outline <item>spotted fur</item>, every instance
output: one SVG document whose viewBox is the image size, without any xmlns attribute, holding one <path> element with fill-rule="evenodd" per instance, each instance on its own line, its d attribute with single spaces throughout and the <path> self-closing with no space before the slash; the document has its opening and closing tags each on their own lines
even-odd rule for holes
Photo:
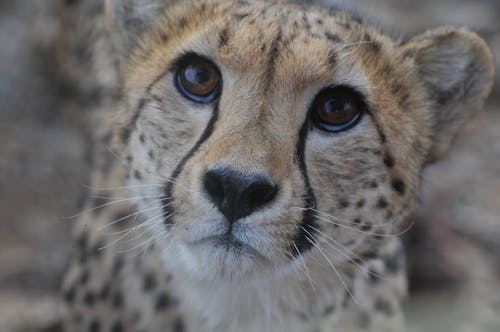
<svg viewBox="0 0 500 332">
<path fill-rule="evenodd" d="M 116 85 L 122 89 L 122 99 L 109 106 L 117 112 L 112 121 L 104 120 L 97 127 L 114 134 L 113 159 L 97 156 L 110 161 L 93 175 L 92 197 L 77 226 L 77 252 L 63 284 L 64 318 L 68 331 L 348 331 L 359 329 L 378 331 L 403 331 L 401 304 L 406 294 L 405 264 L 400 236 L 406 230 L 402 223 L 417 201 L 421 169 L 444 154 L 461 123 L 481 107 L 492 85 L 492 60 L 488 49 L 479 37 L 465 28 L 438 28 L 403 42 L 393 40 L 355 15 L 341 10 L 317 7 L 312 4 L 281 1 L 212 1 L 108 0 L 104 14 L 98 17 L 113 48 L 108 57 L 117 58 Z M 275 199 L 269 204 L 229 226 L 203 188 L 203 176 L 216 167 L 230 167 L 244 174 L 263 174 L 280 188 Z M 327 86 L 349 86 L 359 92 L 368 108 L 358 126 L 334 135 L 313 127 L 308 114 L 314 97 Z M 223 76 L 222 93 L 216 102 L 205 105 L 193 103 L 181 95 L 174 85 L 175 63 L 183 55 L 193 53 L 212 59 Z M 230 232 L 240 245 L 222 240 Z"/>
</svg>

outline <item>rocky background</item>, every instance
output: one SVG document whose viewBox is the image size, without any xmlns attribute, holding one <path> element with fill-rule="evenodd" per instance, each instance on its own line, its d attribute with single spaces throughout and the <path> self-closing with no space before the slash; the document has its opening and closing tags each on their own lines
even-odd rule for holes
<svg viewBox="0 0 500 332">
<path fill-rule="evenodd" d="M 58 26 L 49 5 L 52 0 L 41 1 L 23 0 L 0 0 L 0 332 L 39 331 L 54 332 L 58 330 L 56 310 L 58 287 L 70 253 L 72 219 L 68 217 L 78 213 L 87 182 L 89 148 L 87 131 L 77 107 L 68 107 L 72 102 L 72 88 L 61 83 L 56 74 L 58 68 L 47 49 L 47 41 L 57 33 Z M 464 128 L 446 159 L 429 168 L 425 174 L 421 206 L 411 219 L 417 224 L 407 236 L 410 263 L 412 298 L 407 307 L 410 331 L 465 332 L 500 332 L 500 26 L 500 0 L 343 0 L 343 5 L 357 9 L 393 35 L 405 38 L 428 28 L 446 24 L 469 26 L 481 34 L 492 48 L 497 66 L 497 82 L 485 110 Z M 64 0 L 69 6 L 77 0 Z"/>
</svg>

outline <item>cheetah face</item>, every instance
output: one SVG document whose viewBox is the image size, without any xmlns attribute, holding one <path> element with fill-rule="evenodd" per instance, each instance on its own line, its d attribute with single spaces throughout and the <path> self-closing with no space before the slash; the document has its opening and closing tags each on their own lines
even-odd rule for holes
<svg viewBox="0 0 500 332">
<path fill-rule="evenodd" d="M 479 108 L 491 85 L 491 60 L 485 46 L 477 36 L 464 30 L 443 29 L 429 33 L 399 45 L 349 14 L 288 4 L 195 2 L 187 14 L 174 6 L 166 17 L 161 17 L 128 59 L 125 73 L 126 123 L 119 129 L 127 157 L 130 182 L 137 192 L 139 207 L 166 260 L 175 262 L 195 278 L 214 280 L 236 280 L 284 274 L 294 271 L 306 262 L 314 273 L 323 270 L 333 273 L 332 268 L 342 273 L 356 267 L 360 259 L 374 254 L 381 243 L 403 231 L 401 224 L 416 198 L 422 166 L 443 153 L 466 110 Z"/>
</svg>

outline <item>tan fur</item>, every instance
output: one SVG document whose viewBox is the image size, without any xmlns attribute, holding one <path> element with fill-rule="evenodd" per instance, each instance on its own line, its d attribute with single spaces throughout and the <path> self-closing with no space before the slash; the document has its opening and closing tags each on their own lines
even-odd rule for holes
<svg viewBox="0 0 500 332">
<path fill-rule="evenodd" d="M 398 236 L 403 230 L 401 224 L 417 201 L 420 173 L 425 164 L 441 156 L 464 119 L 482 106 L 492 84 L 492 58 L 483 41 L 469 30 L 447 28 L 430 31 L 401 45 L 348 13 L 285 2 L 235 1 L 181 1 L 152 16 L 141 12 L 151 30 L 129 32 L 116 14 L 108 22 L 122 62 L 123 92 L 119 126 L 114 129 L 118 143 L 116 153 L 125 164 L 126 174 L 113 178 L 106 176 L 97 181 L 96 187 L 132 186 L 126 194 L 134 197 L 137 219 L 145 223 L 135 243 L 144 237 L 153 239 L 154 249 L 136 262 L 138 269 L 112 280 L 126 295 L 126 307 L 117 318 L 127 330 L 175 330 L 172 324 L 182 318 L 187 329 L 195 331 L 333 331 L 336 323 L 347 330 L 365 324 L 375 331 L 401 331 L 400 301 L 405 295 L 404 265 Z M 228 166 L 245 174 L 257 173 L 267 175 L 280 189 L 274 203 L 238 221 L 236 232 L 251 248 L 238 255 L 201 241 L 226 227 L 216 206 L 208 200 L 202 185 L 205 172 L 219 166 Z M 356 127 L 334 135 L 310 127 L 302 150 L 300 134 L 315 96 L 327 86 L 348 85 L 363 95 L 370 110 Z M 210 58 L 223 74 L 223 90 L 217 104 L 199 105 L 182 97 L 173 84 L 172 62 L 188 51 Z M 139 289 L 145 270 L 174 276 L 161 291 L 176 299 L 168 315 L 154 314 L 154 302 Z M 301 236 L 314 242 L 311 248 L 292 258 L 298 235 L 304 232 L 302 223 L 309 190 L 316 196 L 315 225 Z M 106 263 L 91 263 L 95 286 L 109 278 L 112 258 L 120 256 L 120 243 L 105 248 Z M 101 212 L 83 221 L 92 236 L 111 243 L 115 237 L 100 235 L 99 227 L 111 221 L 112 212 Z M 69 290 L 77 281 L 82 264 L 75 263 L 64 285 Z M 208 136 L 197 145 L 216 111 L 218 116 Z M 163 206 L 172 206 L 171 225 L 165 225 Z M 120 7 L 120 0 L 108 1 L 108 10 Z M 166 185 L 171 187 L 171 197 L 164 198 Z M 94 312 L 75 305 L 73 311 Z M 116 200 L 122 190 L 118 188 L 111 193 Z M 114 172 L 121 175 L 123 165 L 116 165 Z M 142 319 L 129 318 L 136 312 Z M 354 322 L 344 322 L 352 315 Z M 133 33 L 140 37 L 125 38 Z"/>
</svg>

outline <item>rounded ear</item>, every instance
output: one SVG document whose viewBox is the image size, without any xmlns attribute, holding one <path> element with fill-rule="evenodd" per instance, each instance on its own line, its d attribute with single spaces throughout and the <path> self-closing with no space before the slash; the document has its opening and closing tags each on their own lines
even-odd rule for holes
<svg viewBox="0 0 500 332">
<path fill-rule="evenodd" d="M 169 5 L 175 1 L 171 0 L 105 0 L 106 13 L 107 23 L 115 46 L 119 52 L 122 59 L 128 59 L 144 32 L 151 28 L 155 20 L 165 9 Z"/>
<path fill-rule="evenodd" d="M 413 61 L 412 66 L 416 67 L 417 79 L 421 81 L 431 100 L 431 110 L 433 142 L 428 157 L 428 163 L 440 158 L 447 151 L 454 136 L 460 128 L 464 121 L 481 108 L 492 87 L 494 69 L 492 56 L 489 49 L 483 40 L 476 34 L 464 28 L 457 28 L 445 27 L 429 31 L 410 40 L 401 46 L 401 54 L 405 61 Z"/>
</svg>

